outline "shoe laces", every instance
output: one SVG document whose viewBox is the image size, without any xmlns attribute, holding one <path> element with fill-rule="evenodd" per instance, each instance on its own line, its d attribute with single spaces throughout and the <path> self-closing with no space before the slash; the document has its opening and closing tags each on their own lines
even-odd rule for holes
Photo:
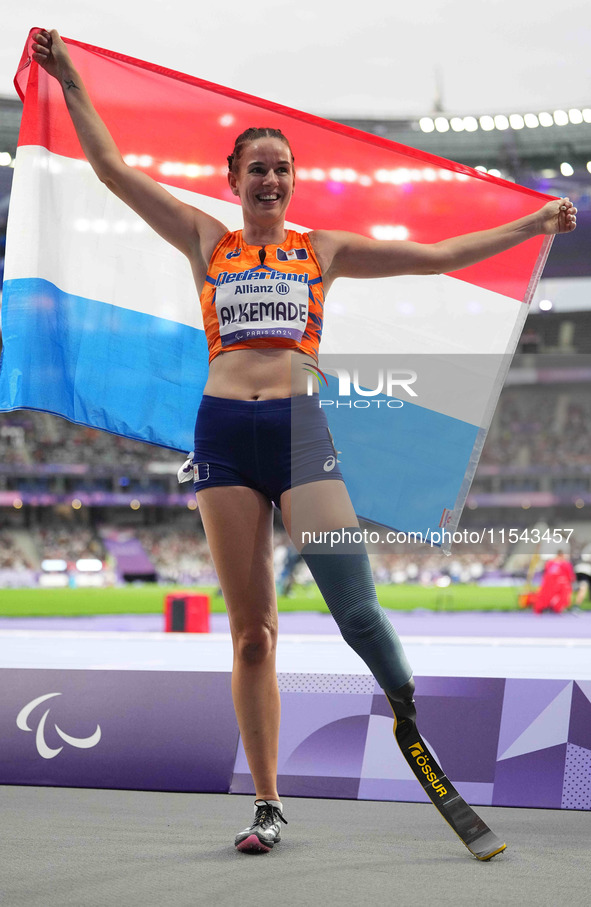
<svg viewBox="0 0 591 907">
<path fill-rule="evenodd" d="M 255 805 L 257 809 L 255 816 L 255 824 L 264 828 L 275 823 L 278 819 L 285 824 L 288 824 L 280 809 L 270 804 L 265 800 L 256 800 Z"/>
</svg>

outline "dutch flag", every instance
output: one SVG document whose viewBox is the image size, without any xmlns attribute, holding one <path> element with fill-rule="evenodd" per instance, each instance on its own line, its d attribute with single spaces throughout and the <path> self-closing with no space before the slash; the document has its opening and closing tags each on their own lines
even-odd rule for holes
<svg viewBox="0 0 591 907">
<path fill-rule="evenodd" d="M 0 410 L 33 409 L 58 414 L 72 421 L 184 452 L 192 448 L 194 419 L 206 378 L 208 357 L 199 304 L 188 261 L 154 233 L 100 182 L 84 159 L 58 86 L 30 58 L 31 30 L 15 80 L 24 108 L 10 205 L 2 317 L 4 350 L 0 373 Z M 327 300 L 319 366 L 328 376 L 327 411 L 347 485 L 359 516 L 406 532 L 456 528 L 504 379 L 552 240 L 540 236 L 492 259 L 450 275 L 337 281 Z M 212 214 L 234 230 L 242 226 L 240 209 L 227 184 L 225 162 L 235 136 L 251 125 L 280 127 L 290 140 L 296 158 L 297 188 L 289 213 L 294 229 L 345 229 L 376 238 L 431 242 L 515 220 L 540 208 L 548 197 L 448 161 L 312 116 L 112 52 L 68 39 L 69 50 L 95 104 L 129 165 L 140 167 L 182 199 Z M 377 387 L 379 369 L 416 373 L 415 397 L 403 391 L 394 394 L 404 405 L 388 412 L 366 393 L 350 397 L 371 404 L 347 407 L 335 366 L 354 355 L 361 357 L 366 392 Z"/>
</svg>

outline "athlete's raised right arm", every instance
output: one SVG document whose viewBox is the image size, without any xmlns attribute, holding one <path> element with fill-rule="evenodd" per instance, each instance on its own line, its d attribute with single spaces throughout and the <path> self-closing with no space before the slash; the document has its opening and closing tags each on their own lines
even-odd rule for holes
<svg viewBox="0 0 591 907">
<path fill-rule="evenodd" d="M 62 88 L 67 107 L 84 153 L 99 179 L 115 194 L 134 210 L 161 236 L 185 254 L 196 264 L 196 259 L 203 258 L 206 264 L 213 249 L 226 230 L 225 226 L 209 215 L 177 199 L 146 174 L 127 165 L 108 130 L 95 109 L 79 74 L 74 66 L 66 46 L 56 30 L 42 30 L 34 36 L 33 59 L 50 75 L 58 80 Z"/>
</svg>

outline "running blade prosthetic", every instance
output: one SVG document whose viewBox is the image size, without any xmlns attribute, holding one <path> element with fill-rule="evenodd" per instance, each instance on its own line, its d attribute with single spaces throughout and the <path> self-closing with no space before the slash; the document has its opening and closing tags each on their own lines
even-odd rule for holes
<svg viewBox="0 0 591 907">
<path fill-rule="evenodd" d="M 444 818 L 474 856 L 485 862 L 504 850 L 506 846 L 458 793 L 432 755 L 418 731 L 416 725 L 416 713 L 413 702 L 398 702 L 387 696 L 394 713 L 394 735 L 407 762 L 427 795 Z"/>
</svg>

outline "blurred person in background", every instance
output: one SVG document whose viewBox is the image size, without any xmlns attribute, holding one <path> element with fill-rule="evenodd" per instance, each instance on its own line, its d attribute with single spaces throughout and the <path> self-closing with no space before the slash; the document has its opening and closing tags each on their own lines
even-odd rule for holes
<svg viewBox="0 0 591 907">
<path fill-rule="evenodd" d="M 540 589 L 535 596 L 533 608 L 535 614 L 540 614 L 543 610 L 548 609 L 556 613 L 561 613 L 570 607 L 575 576 L 572 565 L 566 558 L 562 550 L 558 550 L 556 557 L 546 563 Z"/>
</svg>

